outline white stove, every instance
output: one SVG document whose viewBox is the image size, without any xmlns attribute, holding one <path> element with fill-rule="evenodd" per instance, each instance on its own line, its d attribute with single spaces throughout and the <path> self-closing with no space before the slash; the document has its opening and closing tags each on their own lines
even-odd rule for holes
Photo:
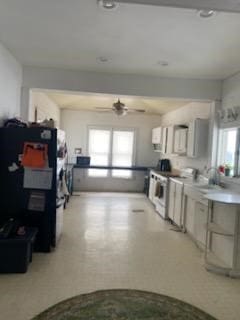
<svg viewBox="0 0 240 320">
<path fill-rule="evenodd" d="M 167 211 L 168 191 L 168 177 L 156 172 L 156 171 L 152 170 L 150 173 L 150 183 L 149 194 L 149 198 L 155 206 L 157 211 L 163 219 L 167 219 Z"/>
<path fill-rule="evenodd" d="M 196 170 L 191 168 L 185 168 L 187 169 L 182 169 L 179 173 L 171 172 L 163 172 L 155 170 L 151 170 L 150 173 L 150 178 L 149 197 L 150 201 L 154 204 L 157 212 L 163 219 L 168 219 L 168 204 L 169 182 L 169 178 L 172 177 L 182 180 L 183 179 L 189 179 L 193 180 L 195 178 L 196 174 Z"/>
</svg>

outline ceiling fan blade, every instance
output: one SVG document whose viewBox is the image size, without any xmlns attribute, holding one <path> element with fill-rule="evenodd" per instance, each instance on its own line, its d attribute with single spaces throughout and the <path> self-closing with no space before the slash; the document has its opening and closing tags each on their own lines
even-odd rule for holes
<svg viewBox="0 0 240 320">
<path fill-rule="evenodd" d="M 143 109 L 128 109 L 128 112 L 135 112 L 144 113 L 147 111 Z"/>
<path fill-rule="evenodd" d="M 100 111 L 107 111 L 111 110 L 111 111 L 114 109 L 110 108 L 104 108 L 100 107 L 96 107 L 94 108 Z"/>
</svg>

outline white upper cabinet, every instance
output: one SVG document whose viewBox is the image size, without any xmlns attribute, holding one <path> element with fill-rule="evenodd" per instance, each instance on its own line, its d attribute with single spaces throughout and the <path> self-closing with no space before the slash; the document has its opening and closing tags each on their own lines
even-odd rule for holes
<svg viewBox="0 0 240 320">
<path fill-rule="evenodd" d="M 164 154 L 168 153 L 167 152 L 167 142 L 168 132 L 168 128 L 166 127 L 165 126 L 162 130 L 162 148 L 161 152 Z"/>
<path fill-rule="evenodd" d="M 159 127 L 152 129 L 152 144 L 161 144 L 162 140 L 162 127 Z"/>
<path fill-rule="evenodd" d="M 171 126 L 167 127 L 163 127 L 162 130 L 162 146 L 161 151 L 163 154 L 167 154 L 169 155 L 173 153 L 173 148 L 174 130 L 174 126 Z"/>
<path fill-rule="evenodd" d="M 203 157 L 207 154 L 208 144 L 208 129 L 209 123 L 208 119 L 195 119 L 189 123 L 187 127 L 183 125 L 174 125 L 166 127 L 157 127 L 152 130 L 152 143 L 154 146 L 154 150 L 169 155 L 174 153 L 192 158 Z"/>
<path fill-rule="evenodd" d="M 188 128 L 178 128 L 175 130 L 174 137 L 174 153 L 179 154 L 186 154 L 187 150 L 187 144 Z"/>
<path fill-rule="evenodd" d="M 167 139 L 166 154 L 171 154 L 173 153 L 173 149 L 174 133 L 174 126 L 170 126 L 168 127 L 167 128 Z"/>
<path fill-rule="evenodd" d="M 208 127 L 209 123 L 207 119 L 195 119 L 189 123 L 188 134 L 188 136 L 187 141 L 188 139 L 187 148 L 187 156 L 192 158 L 205 156 L 207 152 L 208 144 Z"/>
</svg>

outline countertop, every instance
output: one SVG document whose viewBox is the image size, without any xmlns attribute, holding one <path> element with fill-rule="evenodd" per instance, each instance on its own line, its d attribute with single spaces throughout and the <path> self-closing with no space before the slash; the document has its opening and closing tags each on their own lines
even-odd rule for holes
<svg viewBox="0 0 240 320">
<path fill-rule="evenodd" d="M 106 166 L 88 165 L 82 165 L 74 164 L 74 166 L 73 167 L 77 169 L 101 169 L 118 170 L 124 170 L 141 171 L 146 171 L 151 169 L 150 167 L 142 166 L 131 166 L 127 167 L 111 166 Z"/>
<path fill-rule="evenodd" d="M 212 201 L 217 202 L 229 204 L 240 204 L 240 194 L 234 193 L 227 191 L 223 191 L 225 192 L 211 192 L 204 195 L 205 198 Z"/>
<path fill-rule="evenodd" d="M 181 178 L 179 174 L 179 171 L 175 170 L 169 171 L 161 171 L 157 168 L 152 168 L 151 171 L 157 175 L 159 175 L 167 177 L 172 177 L 170 178 L 174 177 Z"/>
</svg>

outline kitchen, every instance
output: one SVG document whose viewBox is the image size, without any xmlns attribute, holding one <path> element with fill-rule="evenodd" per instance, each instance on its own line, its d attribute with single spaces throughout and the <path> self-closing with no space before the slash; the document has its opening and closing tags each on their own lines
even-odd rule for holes
<svg viewBox="0 0 240 320">
<path fill-rule="evenodd" d="M 239 251 L 237 246 L 239 239 L 239 204 L 240 198 L 237 186 L 230 188 L 225 182 L 229 183 L 230 177 L 227 169 L 225 175 L 220 171 L 221 167 L 209 167 L 205 166 L 204 171 L 200 172 L 196 169 L 190 168 L 186 168 L 179 171 L 175 169 L 170 173 L 168 169 L 162 172 L 158 169 L 150 170 L 150 179 L 149 198 L 155 207 L 156 212 L 164 219 L 168 219 L 181 231 L 187 234 L 200 250 L 204 252 L 205 262 L 205 268 L 210 271 L 233 277 L 239 277 Z M 158 151 L 165 156 L 167 148 L 171 148 L 173 154 L 185 155 L 190 158 L 202 158 L 207 157 L 209 136 L 209 119 L 201 119 L 197 118 L 188 124 L 188 127 L 177 126 L 173 127 L 159 127 L 153 129 L 153 143 L 159 147 Z M 223 142 L 219 139 L 218 149 L 220 155 Z M 170 130 L 170 136 L 165 132 Z M 224 123 L 230 122 L 228 118 Z M 219 165 L 221 160 L 217 159 Z M 234 148 L 235 155 L 236 157 L 236 149 Z M 231 140 L 227 142 L 230 144 Z"/>
<path fill-rule="evenodd" d="M 227 116 L 222 117 L 219 103 L 210 101 L 172 100 L 137 98 L 126 96 L 120 96 L 120 100 L 126 103 L 129 109 L 136 105 L 146 113 L 132 113 L 122 116 L 116 115 L 110 106 L 117 100 L 114 95 L 95 95 L 73 94 L 69 92 L 42 91 L 34 89 L 31 93 L 29 115 L 33 114 L 37 105 L 39 109 L 51 103 L 55 105 L 61 114 L 61 127 L 66 133 L 68 143 L 69 163 L 73 163 L 73 190 L 76 195 L 85 192 L 143 192 L 146 176 L 149 171 L 149 185 L 148 196 L 156 211 L 162 218 L 170 221 L 193 240 L 202 251 L 209 251 L 206 247 L 206 228 L 208 213 L 208 201 L 204 197 L 206 192 L 214 190 L 207 187 L 208 183 L 217 173 L 211 169 L 225 163 L 224 159 L 219 159 L 217 150 L 221 147 L 218 142 L 219 126 L 232 126 L 232 119 Z M 89 148 L 90 130 L 106 131 L 110 127 L 119 132 L 134 130 L 135 139 L 131 156 L 132 162 L 127 163 L 128 169 L 132 166 L 131 177 L 115 177 L 110 174 L 114 169 L 114 163 L 94 161 Z M 91 162 L 89 166 L 76 164 L 79 156 L 90 156 Z M 230 267 L 226 269 L 210 267 L 206 269 L 217 270 L 227 275 L 233 274 Z M 225 191 L 229 188 L 229 182 L 235 178 L 221 177 L 221 183 L 225 185 Z M 233 265 L 228 260 L 234 257 L 225 258 L 224 253 L 220 253 L 220 259 L 226 260 L 224 264 Z M 163 163 L 166 158 L 167 164 L 166 168 L 160 168 L 159 161 Z M 105 170 L 100 168 L 91 169 L 91 165 L 106 166 Z M 222 251 L 229 251 L 221 240 Z M 75 154 L 75 149 L 81 149 L 81 154 Z M 141 106 L 140 100 L 144 101 L 144 110 Z M 157 112 L 152 106 L 158 104 Z M 171 105 L 173 111 L 168 111 Z M 229 247 L 229 237 L 226 242 Z M 95 105 L 99 105 L 97 111 Z M 104 102 L 99 104 L 99 100 Z M 105 141 L 100 142 L 100 146 Z"/>
<path fill-rule="evenodd" d="M 58 245 L 50 254 L 35 253 L 26 275 L 1 274 L 1 316 L 7 319 L 25 320 L 68 298 L 98 290 L 125 288 L 153 292 L 184 301 L 214 316 L 219 320 L 239 320 L 239 218 L 238 214 L 239 174 L 239 106 L 240 96 L 239 33 L 240 27 L 239 12 L 212 10 L 203 11 L 193 7 L 184 8 L 142 4 L 138 1 L 119 1 L 119 5 L 113 10 L 100 7 L 106 1 L 69 1 L 33 2 L 28 0 L 7 2 L 3 0 L 0 6 L 0 83 L 1 87 L 0 108 L 1 126 L 6 119 L 21 116 L 23 121 L 53 119 L 55 126 L 65 131 L 67 144 L 69 165 L 73 166 L 73 194 L 64 213 L 63 233 Z M 77 164 L 77 157 L 90 157 L 90 164 L 84 167 Z M 147 176 L 150 176 L 150 191 L 147 185 Z"/>
<path fill-rule="evenodd" d="M 68 137 L 69 151 L 69 158 L 73 165 L 73 190 L 76 195 L 85 192 L 142 192 L 146 181 L 146 175 L 149 171 L 149 187 L 145 185 L 145 190 L 156 211 L 163 219 L 171 221 L 178 230 L 186 233 L 206 256 L 206 269 L 233 277 L 238 277 L 237 265 L 233 266 L 233 262 L 237 259 L 238 253 L 233 241 L 229 245 L 229 230 L 226 241 L 220 239 L 218 230 L 214 233 L 212 229 L 207 232 L 206 226 L 208 222 L 212 224 L 214 215 L 223 230 L 226 218 L 209 211 L 208 201 L 205 197 L 207 193 L 222 192 L 224 184 L 224 193 L 228 191 L 228 182 L 235 178 L 221 176 L 221 181 L 219 181 L 220 174 L 217 167 L 224 163 L 223 159 L 219 159 L 217 149 L 222 148 L 217 139 L 219 128 L 219 124 L 225 127 L 232 124 L 232 120 L 228 117 L 222 117 L 222 113 L 216 110 L 217 103 L 188 101 L 181 105 L 182 101 L 173 111 L 163 113 L 160 118 L 157 114 L 153 116 L 146 111 L 144 115 L 138 114 L 134 115 L 116 116 L 111 109 L 104 112 L 86 109 L 86 99 L 83 109 L 77 108 L 73 109 L 73 97 L 78 105 L 78 96 L 71 95 L 71 109 L 66 104 L 68 93 L 63 94 L 52 92 L 46 96 L 61 108 L 61 124 Z M 136 138 L 133 162 L 127 164 L 126 172 L 131 170 L 131 176 L 121 177 L 110 176 L 110 172 L 114 171 L 114 167 L 107 163 L 97 162 L 91 157 L 91 163 L 87 165 L 77 165 L 78 155 L 74 154 L 76 147 L 80 147 L 83 156 L 90 156 L 88 142 L 90 132 L 97 129 L 98 135 L 102 130 L 106 131 L 109 123 L 121 133 L 134 127 Z M 46 94 L 33 90 L 30 109 L 37 105 L 41 106 L 39 96 Z M 227 229 L 232 228 L 232 237 L 237 241 L 238 237 L 238 231 L 233 237 L 235 224 L 233 212 L 227 223 Z M 208 262 L 207 256 L 210 251 L 216 251 L 218 264 Z M 111 105 L 105 100 L 112 97 L 98 95 L 95 99 L 104 99 L 104 106 Z M 211 250 L 207 238 L 213 238 L 215 247 Z M 122 101 L 128 101 L 129 97 L 121 96 Z M 232 251 L 232 255 L 226 256 L 225 252 Z M 63 100 L 65 102 L 64 107 L 60 105 Z M 158 100 L 159 109 L 162 101 Z M 214 239 L 215 233 L 219 236 Z M 79 130 L 81 130 L 81 134 L 79 138 Z M 86 98 L 91 100 L 90 95 Z"/>
</svg>

